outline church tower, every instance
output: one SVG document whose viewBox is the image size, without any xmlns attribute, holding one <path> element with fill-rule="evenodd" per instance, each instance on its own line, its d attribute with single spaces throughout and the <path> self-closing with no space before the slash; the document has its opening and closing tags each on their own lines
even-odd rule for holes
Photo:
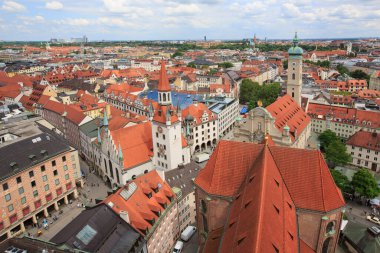
<svg viewBox="0 0 380 253">
<path fill-rule="evenodd" d="M 153 152 L 154 151 L 153 159 L 154 164 L 159 170 L 166 171 L 174 169 L 178 167 L 178 165 L 185 163 L 183 154 L 182 145 L 181 123 L 181 119 L 180 115 L 177 115 L 176 111 L 172 104 L 171 91 L 164 62 L 161 63 L 160 77 L 158 87 L 158 109 L 154 111 L 152 106 L 150 106 L 150 118 L 152 122 Z"/>
<path fill-rule="evenodd" d="M 288 71 L 287 90 L 287 94 L 291 96 L 297 103 L 300 107 L 301 105 L 301 100 L 302 78 L 302 59 L 303 49 L 298 46 L 299 40 L 296 33 L 294 38 L 292 47 L 288 50 L 289 57 L 288 60 Z"/>
</svg>

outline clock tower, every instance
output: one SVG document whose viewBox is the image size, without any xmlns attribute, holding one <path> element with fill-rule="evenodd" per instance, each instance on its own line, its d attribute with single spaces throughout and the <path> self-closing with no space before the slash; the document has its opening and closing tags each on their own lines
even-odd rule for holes
<svg viewBox="0 0 380 253">
<path fill-rule="evenodd" d="M 184 164 L 188 163 L 188 156 L 184 154 L 182 144 L 181 121 L 181 116 L 173 106 L 172 104 L 171 91 L 164 62 L 161 63 L 160 77 L 158 87 L 158 106 L 156 110 L 154 110 L 152 104 L 149 108 L 149 117 L 152 123 L 153 153 L 154 151 L 153 160 L 154 165 L 158 170 L 167 171 L 177 168 L 180 164 Z"/>
<path fill-rule="evenodd" d="M 297 103 L 301 108 L 301 101 L 302 79 L 302 59 L 303 49 L 298 46 L 299 40 L 296 33 L 294 38 L 292 47 L 288 50 L 289 58 L 288 58 L 287 87 L 287 94 L 291 96 Z"/>
</svg>

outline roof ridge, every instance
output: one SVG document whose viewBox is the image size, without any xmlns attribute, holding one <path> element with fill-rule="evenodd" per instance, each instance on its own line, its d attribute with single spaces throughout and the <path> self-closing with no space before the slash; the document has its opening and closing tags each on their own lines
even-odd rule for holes
<svg viewBox="0 0 380 253">
<path fill-rule="evenodd" d="M 261 187 L 259 207 L 258 216 L 258 222 L 256 238 L 256 242 L 259 242 L 261 237 L 261 231 L 260 233 L 262 226 L 263 223 L 261 222 L 263 215 L 264 203 L 263 199 L 265 195 L 266 191 L 266 187 L 263 185 L 266 185 L 266 181 L 267 171 L 266 167 L 267 163 L 267 154 L 268 146 L 266 145 L 264 145 L 262 152 L 260 155 L 263 154 L 264 157 L 262 158 L 263 160 L 262 170 L 263 170 L 261 177 L 261 183 L 262 183 Z M 262 244 L 257 243 L 255 246 L 255 252 L 259 252 L 258 246 Z"/>
<path fill-rule="evenodd" d="M 320 188 L 321 186 L 322 199 L 322 203 L 324 211 L 326 212 L 325 197 L 323 183 L 323 176 L 321 160 L 321 156 L 320 152 L 317 151 L 318 159 L 319 168 L 320 168 L 319 170 L 321 179 L 321 183 Z"/>
</svg>

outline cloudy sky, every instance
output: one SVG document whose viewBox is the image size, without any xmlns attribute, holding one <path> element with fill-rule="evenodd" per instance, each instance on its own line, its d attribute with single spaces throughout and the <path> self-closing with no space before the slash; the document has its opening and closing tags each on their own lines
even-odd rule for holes
<svg viewBox="0 0 380 253">
<path fill-rule="evenodd" d="M 91 40 L 133 40 L 156 39 L 202 39 L 205 34 L 210 39 L 238 39 L 252 37 L 255 32 L 259 38 L 291 38 L 296 30 L 301 38 L 327 38 L 380 36 L 380 0 L 261 0 L 257 1 L 241 0 L 0 0 L 0 40 L 48 40 L 52 38 L 64 38 L 79 37 L 86 35 Z"/>
</svg>

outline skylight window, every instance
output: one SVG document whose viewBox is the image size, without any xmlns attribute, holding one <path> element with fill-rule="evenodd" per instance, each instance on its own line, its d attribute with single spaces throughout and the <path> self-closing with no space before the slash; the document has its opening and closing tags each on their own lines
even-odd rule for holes
<svg viewBox="0 0 380 253">
<path fill-rule="evenodd" d="M 80 240 L 83 244 L 88 245 L 93 238 L 94 238 L 97 233 L 98 232 L 89 225 L 86 225 L 76 236 L 76 238 Z"/>
</svg>

